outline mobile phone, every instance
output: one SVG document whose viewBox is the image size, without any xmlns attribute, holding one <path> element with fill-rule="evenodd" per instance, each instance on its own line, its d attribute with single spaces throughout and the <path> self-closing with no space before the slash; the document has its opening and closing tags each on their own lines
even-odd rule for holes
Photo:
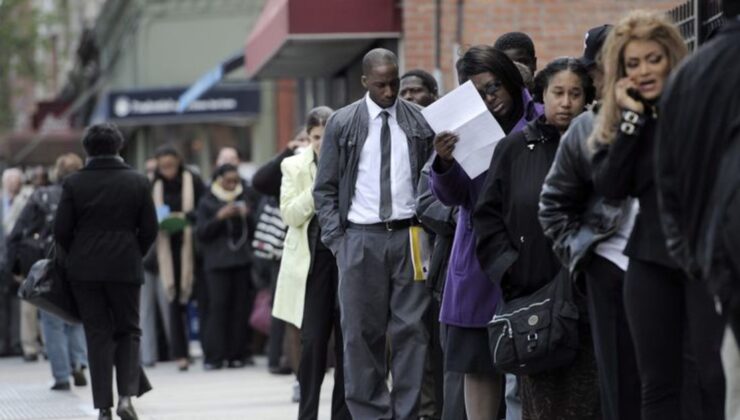
<svg viewBox="0 0 740 420">
<path fill-rule="evenodd" d="M 626 90 L 627 95 L 629 96 L 633 99 L 640 102 L 645 102 L 645 100 L 640 93 L 636 88 L 631 87 Z"/>
</svg>

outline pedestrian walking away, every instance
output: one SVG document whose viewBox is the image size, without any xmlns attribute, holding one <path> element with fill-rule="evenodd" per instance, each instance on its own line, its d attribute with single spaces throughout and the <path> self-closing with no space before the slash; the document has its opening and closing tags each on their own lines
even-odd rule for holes
<svg viewBox="0 0 740 420">
<path fill-rule="evenodd" d="M 55 167 L 56 182 L 52 185 L 41 187 L 32 194 L 22 211 L 8 239 L 8 259 L 12 265 L 19 267 L 21 275 L 25 277 L 34 263 L 50 254 L 54 242 L 53 230 L 57 208 L 62 194 L 62 183 L 67 177 L 81 168 L 83 164 L 79 156 L 72 154 L 64 154 L 57 159 Z M 70 390 L 70 377 L 73 377 L 75 386 L 83 386 L 88 383 L 83 371 L 88 365 L 83 325 L 67 323 L 56 315 L 40 310 L 40 317 L 46 351 L 51 367 L 54 383 L 51 390 Z"/>
<path fill-rule="evenodd" d="M 113 405 L 112 383 L 114 366 L 119 398 L 117 413 L 124 420 L 137 420 L 131 399 L 151 389 L 139 364 L 139 309 L 140 287 L 143 281 L 142 257 L 154 241 L 157 231 L 157 220 L 147 178 L 126 165 L 119 155 L 123 142 L 122 133 L 113 125 L 108 123 L 88 127 L 83 138 L 83 146 L 88 156 L 85 167 L 65 180 L 54 227 L 54 236 L 65 255 L 66 277 L 69 281 L 80 312 L 88 345 L 94 407 L 99 410 L 99 420 L 112 419 L 110 409 Z"/>
</svg>

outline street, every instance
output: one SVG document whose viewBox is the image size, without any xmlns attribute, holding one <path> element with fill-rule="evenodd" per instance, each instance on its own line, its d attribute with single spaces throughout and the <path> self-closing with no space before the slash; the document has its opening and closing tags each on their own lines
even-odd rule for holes
<svg viewBox="0 0 740 420">
<path fill-rule="evenodd" d="M 183 373 L 178 371 L 174 363 L 160 363 L 154 368 L 147 369 L 147 373 L 154 387 L 153 391 L 134 401 L 140 420 L 176 419 L 181 420 L 242 420 L 284 420 L 297 418 L 297 404 L 291 402 L 292 386 L 294 379 L 293 375 L 277 376 L 267 373 L 265 357 L 256 357 L 256 366 L 239 369 L 227 369 L 204 373 L 199 364 L 190 367 L 190 371 Z M 70 391 L 52 391 L 48 389 L 53 382 L 48 362 L 24 363 L 21 358 L 1 358 L 0 363 L 0 420 L 43 419 L 65 419 L 74 420 L 95 419 L 98 411 L 93 409 L 90 386 L 74 388 Z M 319 419 L 329 419 L 329 413 L 333 381 L 331 372 L 326 377 L 323 387 Z"/>
</svg>

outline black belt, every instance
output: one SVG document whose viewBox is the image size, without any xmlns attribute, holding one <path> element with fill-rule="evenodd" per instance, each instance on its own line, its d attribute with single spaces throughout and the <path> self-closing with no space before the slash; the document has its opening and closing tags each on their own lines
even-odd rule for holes
<svg viewBox="0 0 740 420">
<path fill-rule="evenodd" d="M 411 218 L 370 224 L 361 224 L 349 222 L 347 227 L 353 228 L 369 230 L 374 230 L 393 231 L 407 229 L 412 226 L 416 226 L 420 225 L 419 221 L 414 217 Z"/>
</svg>

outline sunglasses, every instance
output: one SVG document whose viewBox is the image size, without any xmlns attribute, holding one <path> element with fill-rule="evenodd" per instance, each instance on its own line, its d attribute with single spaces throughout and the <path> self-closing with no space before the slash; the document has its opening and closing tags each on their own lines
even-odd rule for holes
<svg viewBox="0 0 740 420">
<path fill-rule="evenodd" d="M 482 99 L 485 100 L 487 96 L 495 96 L 499 90 L 503 87 L 503 83 L 500 81 L 496 81 L 492 83 L 491 83 L 483 90 L 478 90 L 479 93 Z"/>
</svg>

